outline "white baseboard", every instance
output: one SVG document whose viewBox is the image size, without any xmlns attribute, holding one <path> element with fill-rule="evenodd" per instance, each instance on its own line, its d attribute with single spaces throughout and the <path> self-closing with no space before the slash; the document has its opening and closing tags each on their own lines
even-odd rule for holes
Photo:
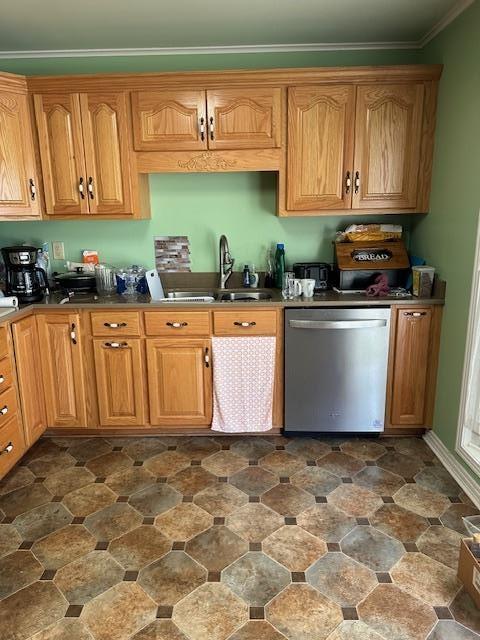
<svg viewBox="0 0 480 640">
<path fill-rule="evenodd" d="M 480 509 L 480 485 L 467 471 L 464 467 L 457 459 L 447 448 L 440 439 L 433 431 L 429 431 L 423 437 L 425 441 L 451 475 L 472 501 L 476 507 Z"/>
</svg>

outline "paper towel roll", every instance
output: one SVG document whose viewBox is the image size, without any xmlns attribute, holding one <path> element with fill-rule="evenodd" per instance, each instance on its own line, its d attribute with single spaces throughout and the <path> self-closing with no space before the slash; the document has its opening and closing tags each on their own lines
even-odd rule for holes
<svg viewBox="0 0 480 640">
<path fill-rule="evenodd" d="M 0 308 L 7 307 L 18 307 L 18 298 L 14 296 L 3 296 L 5 297 L 0 297 Z"/>
</svg>

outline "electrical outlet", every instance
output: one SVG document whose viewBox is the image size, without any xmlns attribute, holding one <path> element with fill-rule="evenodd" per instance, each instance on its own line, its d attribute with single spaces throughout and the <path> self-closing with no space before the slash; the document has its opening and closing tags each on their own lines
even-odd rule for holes
<svg viewBox="0 0 480 640">
<path fill-rule="evenodd" d="M 60 241 L 53 241 L 52 243 L 52 247 L 53 259 L 58 260 L 64 260 L 65 256 L 64 243 Z"/>
</svg>

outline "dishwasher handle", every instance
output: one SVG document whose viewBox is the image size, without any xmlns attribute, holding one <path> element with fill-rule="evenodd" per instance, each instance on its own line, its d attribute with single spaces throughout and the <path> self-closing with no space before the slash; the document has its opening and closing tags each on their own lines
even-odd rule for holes
<svg viewBox="0 0 480 640">
<path fill-rule="evenodd" d="M 312 329 L 316 330 L 323 329 L 360 329 L 386 327 L 387 325 L 387 320 L 383 319 L 365 319 L 363 320 L 289 320 L 289 325 L 291 328 L 302 329 Z"/>
</svg>

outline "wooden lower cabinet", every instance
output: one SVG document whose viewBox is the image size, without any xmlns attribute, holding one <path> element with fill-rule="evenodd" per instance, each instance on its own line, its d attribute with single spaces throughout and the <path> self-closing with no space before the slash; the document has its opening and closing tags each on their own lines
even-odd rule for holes
<svg viewBox="0 0 480 640">
<path fill-rule="evenodd" d="M 18 388 L 21 403 L 26 445 L 31 446 L 42 434 L 46 428 L 46 415 L 42 379 L 42 362 L 40 356 L 37 327 L 35 316 L 33 315 L 22 319 L 12 325 L 15 353 Z"/>
<path fill-rule="evenodd" d="M 392 311 L 392 327 L 390 349 L 389 376 L 387 388 L 387 427 L 414 428 L 427 428 L 431 426 L 433 413 L 442 307 L 438 306 L 417 306 L 407 307 L 393 306 Z"/>
<path fill-rule="evenodd" d="M 48 428 L 63 427 L 82 428 L 86 426 L 86 407 L 83 358 L 79 315 L 75 313 L 37 314 L 37 323 L 40 343 L 42 347 L 42 375 L 45 399 Z"/>
<path fill-rule="evenodd" d="M 146 344 L 147 357 L 148 389 L 151 424 L 156 426 L 181 425 L 192 425 L 205 426 L 210 425 L 212 417 L 212 392 L 211 343 L 209 339 L 173 338 L 171 339 L 147 339 Z"/>
<path fill-rule="evenodd" d="M 141 339 L 137 338 L 130 339 L 118 337 L 113 339 L 93 339 L 93 344 L 100 427 L 139 427 L 144 426 L 146 421 L 145 408 L 145 400 L 144 367 L 142 354 L 143 348 Z"/>
</svg>

